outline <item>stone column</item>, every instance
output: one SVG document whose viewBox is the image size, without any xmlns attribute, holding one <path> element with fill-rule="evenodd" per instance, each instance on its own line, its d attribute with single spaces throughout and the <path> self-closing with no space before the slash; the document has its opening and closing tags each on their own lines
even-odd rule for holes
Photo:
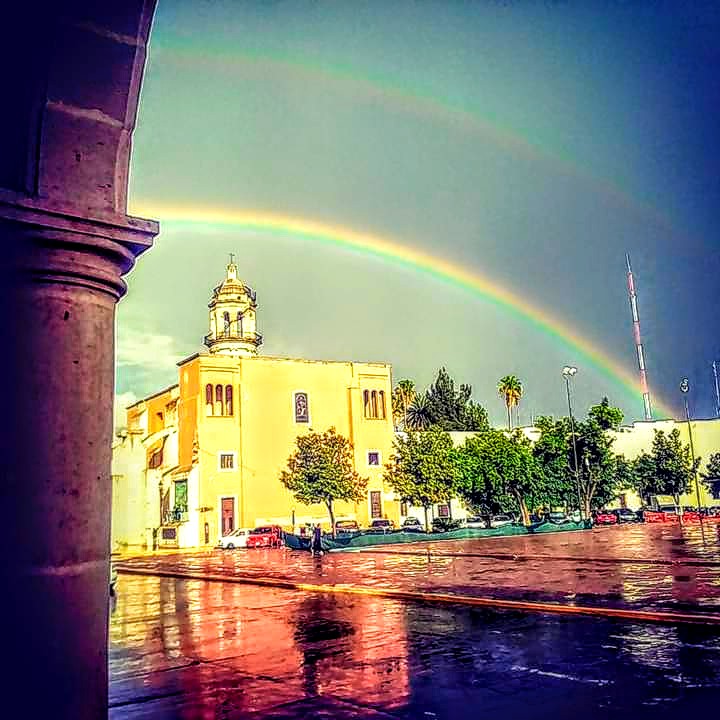
<svg viewBox="0 0 720 720">
<path fill-rule="evenodd" d="M 107 717 L 107 671 L 111 481 L 110 472 L 114 375 L 114 307 L 126 288 L 121 276 L 132 267 L 135 257 L 148 247 L 157 231 L 157 224 L 110 213 L 102 219 L 89 219 L 34 206 L 30 200 L 13 201 L 0 194 L 0 370 L 3 425 L 0 443 L 0 498 L 3 558 L 0 568 L 0 618 L 5 630 L 0 638 L 3 649 L 3 686 L 16 698 L 12 706 L 24 709 L 24 716 L 74 720 Z"/>
</svg>

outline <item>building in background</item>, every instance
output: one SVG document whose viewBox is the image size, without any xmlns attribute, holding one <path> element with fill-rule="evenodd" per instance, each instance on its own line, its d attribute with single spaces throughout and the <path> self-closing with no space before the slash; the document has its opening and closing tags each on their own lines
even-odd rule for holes
<svg viewBox="0 0 720 720">
<path fill-rule="evenodd" d="M 391 365 L 381 363 L 322 361 L 262 356 L 257 353 L 263 340 L 256 327 L 256 294 L 238 278 L 237 266 L 231 259 L 223 282 L 214 290 L 209 306 L 209 332 L 204 341 L 208 349 L 179 362 L 179 383 L 136 403 L 127 409 L 127 427 L 113 448 L 115 502 L 113 510 L 113 539 L 116 546 L 191 547 L 216 544 L 219 538 L 238 528 L 277 523 L 287 529 L 309 522 L 329 523 L 324 505 L 303 506 L 281 485 L 279 477 L 294 449 L 297 436 L 312 431 L 322 432 L 332 427 L 350 440 L 354 449 L 355 470 L 369 480 L 364 503 L 336 503 L 336 519 L 353 519 L 364 525 L 379 517 L 399 522 L 399 504 L 382 480 L 382 469 L 392 450 Z"/>
</svg>

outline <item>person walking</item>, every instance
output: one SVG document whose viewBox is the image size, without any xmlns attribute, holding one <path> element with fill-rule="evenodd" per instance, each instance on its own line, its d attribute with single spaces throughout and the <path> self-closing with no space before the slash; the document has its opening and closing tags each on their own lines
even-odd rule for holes
<svg viewBox="0 0 720 720">
<path fill-rule="evenodd" d="M 314 526 L 313 534 L 311 544 L 311 550 L 313 554 L 322 555 L 321 532 L 321 528 L 319 524 Z"/>
</svg>

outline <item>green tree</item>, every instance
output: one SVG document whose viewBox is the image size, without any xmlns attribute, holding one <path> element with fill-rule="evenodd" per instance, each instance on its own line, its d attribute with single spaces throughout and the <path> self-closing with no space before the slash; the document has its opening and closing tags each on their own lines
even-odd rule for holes
<svg viewBox="0 0 720 720">
<path fill-rule="evenodd" d="M 545 480 L 545 495 L 550 506 L 575 506 L 578 501 L 578 496 L 574 470 L 574 459 L 572 453 L 570 423 L 568 418 L 555 419 L 548 416 L 541 416 L 536 421 L 535 425 L 540 431 L 540 436 L 534 444 L 532 450 L 536 463 Z"/>
<path fill-rule="evenodd" d="M 636 460 L 635 469 L 638 479 L 638 484 L 645 488 L 648 494 L 668 495 L 672 497 L 676 507 L 680 508 L 680 497 L 689 491 L 691 482 L 702 459 L 697 458 L 693 464 L 689 446 L 682 444 L 679 429 L 675 428 L 669 433 L 659 430 L 655 430 L 650 459 L 642 456 Z"/>
<path fill-rule="evenodd" d="M 653 456 L 646 452 L 642 452 L 632 463 L 634 484 L 633 487 L 638 493 L 645 504 L 649 504 L 651 495 L 656 494 L 655 466 Z"/>
<path fill-rule="evenodd" d="M 704 472 L 701 475 L 703 483 L 705 484 L 709 491 L 712 491 L 716 482 L 720 481 L 720 451 L 711 455 Z"/>
<path fill-rule="evenodd" d="M 426 393 L 416 394 L 407 411 L 406 427 L 403 430 L 412 430 L 419 431 L 428 429 L 432 424 L 432 419 L 429 401 Z"/>
<path fill-rule="evenodd" d="M 359 502 L 364 500 L 368 479 L 360 476 L 354 469 L 353 448 L 348 439 L 336 432 L 333 427 L 324 433 L 311 432 L 296 438 L 297 449 L 288 459 L 287 469 L 282 471 L 280 478 L 283 485 L 292 492 L 296 500 L 305 504 L 324 503 L 328 511 L 333 535 L 335 530 L 335 522 L 333 504 L 336 500 Z"/>
<path fill-rule="evenodd" d="M 408 430 L 408 410 L 414 401 L 416 396 L 415 384 L 412 380 L 404 379 L 399 381 L 393 391 L 392 401 L 393 417 L 396 429 Z"/>
<path fill-rule="evenodd" d="M 590 408 L 589 417 L 597 422 L 602 430 L 617 430 L 622 423 L 624 418 L 623 411 L 616 407 L 611 406 L 607 397 L 603 397 L 601 403 Z"/>
<path fill-rule="evenodd" d="M 616 457 L 612 450 L 613 439 L 592 416 L 585 421 L 576 423 L 576 435 L 578 462 L 579 468 L 578 479 L 581 509 L 585 517 L 589 517 L 593 508 L 601 507 L 616 496 L 618 492 L 616 476 Z"/>
<path fill-rule="evenodd" d="M 483 431 L 489 429 L 487 414 L 484 408 L 471 400 L 472 389 L 470 385 L 461 384 L 459 390 L 455 390 L 455 382 L 444 367 L 439 370 L 436 379 L 427 390 L 427 397 L 430 420 L 431 425 L 436 425 L 446 431 Z"/>
<path fill-rule="evenodd" d="M 498 383 L 497 389 L 499 394 L 504 400 L 506 406 L 508 419 L 508 430 L 512 430 L 512 408 L 518 406 L 523 393 L 523 386 L 519 379 L 514 375 L 505 375 Z"/>
<path fill-rule="evenodd" d="M 458 451 L 458 464 L 460 475 L 458 486 L 459 493 L 468 504 L 484 509 L 487 515 L 499 509 L 516 508 L 520 511 L 524 525 L 529 525 L 529 509 L 544 501 L 545 493 L 543 478 L 534 460 L 529 441 L 518 432 L 509 437 L 503 431 L 491 430 L 467 439 L 464 445 Z"/>
<path fill-rule="evenodd" d="M 455 452 L 450 435 L 436 427 L 426 432 L 408 432 L 405 437 L 397 436 L 394 442 L 394 452 L 385 467 L 384 480 L 388 483 L 404 502 L 423 507 L 425 514 L 425 525 L 428 530 L 428 508 L 437 503 L 449 501 L 455 493 L 459 474 Z"/>
</svg>

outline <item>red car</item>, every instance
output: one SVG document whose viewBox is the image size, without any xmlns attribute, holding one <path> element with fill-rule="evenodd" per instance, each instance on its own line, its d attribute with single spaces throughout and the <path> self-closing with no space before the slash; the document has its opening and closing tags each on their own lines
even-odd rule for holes
<svg viewBox="0 0 720 720">
<path fill-rule="evenodd" d="M 617 516 L 613 513 L 605 510 L 601 510 L 596 512 L 594 516 L 594 520 L 595 524 L 602 525 L 617 524 Z"/>
<path fill-rule="evenodd" d="M 256 528 L 250 531 L 247 540 L 247 548 L 277 547 L 281 547 L 283 543 L 283 532 L 281 527 L 276 525 L 264 526 Z"/>
</svg>

